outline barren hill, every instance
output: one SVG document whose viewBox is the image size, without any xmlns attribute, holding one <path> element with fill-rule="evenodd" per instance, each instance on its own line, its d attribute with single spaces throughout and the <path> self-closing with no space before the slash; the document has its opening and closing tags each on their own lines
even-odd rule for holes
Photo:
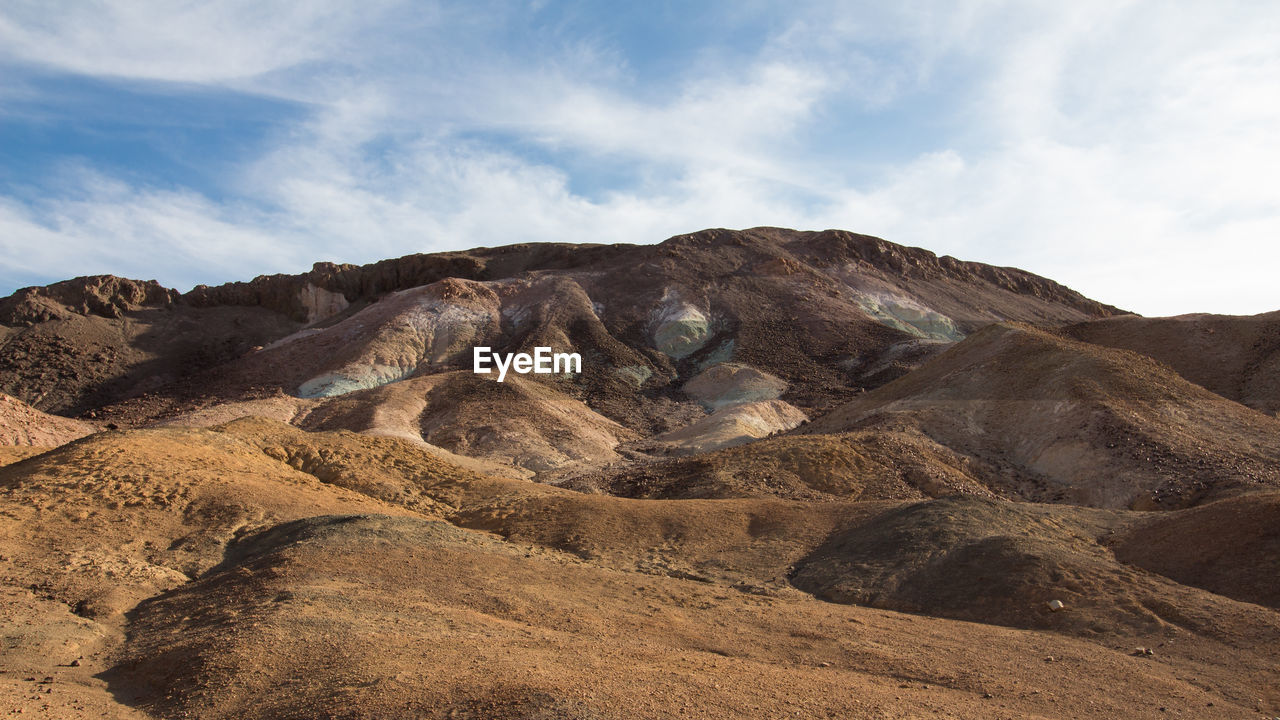
<svg viewBox="0 0 1280 720">
<path fill-rule="evenodd" d="M 0 391 L 0 471 L 0 712 L 65 718 L 529 718 L 1270 717 L 1280 713 L 1280 535 L 1280 421 L 1275 418 L 1276 317 L 1139 319 L 1024 271 L 969 263 L 846 231 L 706 230 L 651 245 L 517 245 L 392 259 L 361 267 L 319 263 L 309 272 L 178 292 L 150 283 L 97 275 L 24 290 L 0 301 Z M 473 347 L 509 353 L 541 346 L 582 354 L 582 374 L 487 376 L 471 372 Z"/>
<path fill-rule="evenodd" d="M 265 420 L 244 420 L 211 430 L 169 429 L 103 433 L 0 471 L 1 531 L 6 553 L 6 670 L 0 672 L 0 703 L 70 717 L 336 717 L 416 714 L 425 717 L 677 717 L 695 708 L 701 716 L 731 718 L 758 713 L 821 716 L 904 716 L 927 706 L 960 717 L 1064 716 L 1060 703 L 1101 716 L 1162 717 L 1168 712 L 1243 717 L 1276 705 L 1276 613 L 1188 586 L 1112 559 L 1103 541 L 1141 530 L 1148 514 L 1074 511 L 988 500 L 915 503 L 746 500 L 640 500 L 579 493 L 524 481 L 489 479 L 443 462 L 411 441 L 346 433 L 309 433 Z M 1222 590 L 1265 586 L 1267 568 L 1241 565 Z M 1194 510 L 1169 515 L 1180 522 L 1204 523 Z M 1068 603 L 1059 614 L 1046 609 L 1047 598 Z M 1154 657 L 1132 655 L 1133 647 L 1154 647 Z M 1100 671 L 1112 678 L 1105 692 L 1097 691 Z"/>
<path fill-rule="evenodd" d="M 1111 508 L 1181 507 L 1258 488 L 1280 486 L 1280 422 L 1195 386 L 1147 357 L 1069 340 L 1025 325 L 998 324 L 987 327 L 911 373 L 845 405 L 806 428 L 811 434 L 883 427 L 909 429 L 997 469 L 991 483 L 1010 497 Z"/>
<path fill-rule="evenodd" d="M 55 447 L 92 433 L 98 429 L 92 424 L 44 413 L 34 409 L 22 402 L 6 395 L 0 393 L 0 445 L 17 446 Z"/>
<path fill-rule="evenodd" d="M 1280 311 L 1252 316 L 1190 315 L 1166 318 L 1117 317 L 1083 323 L 1069 327 L 1066 331 L 1075 338 L 1097 344 L 1130 350 L 1147 355 L 1169 366 L 1185 378 L 1218 394 L 1275 417 L 1280 411 Z"/>
<path fill-rule="evenodd" d="M 302 276 L 273 276 L 179 295 L 152 285 L 102 276 L 24 290 L 0 303 L 7 362 L 0 369 L 0 387 L 43 410 L 78 414 L 118 401 L 135 399 L 122 419 L 144 419 L 213 396 L 222 401 L 276 388 L 295 396 L 331 396 L 461 364 L 460 349 L 473 340 L 511 351 L 536 345 L 574 346 L 591 360 L 572 390 L 593 407 L 627 425 L 652 424 L 653 418 L 637 414 L 634 389 L 674 388 L 701 368 L 732 359 L 772 373 L 789 384 L 783 399 L 805 408 L 825 405 L 831 395 L 874 375 L 916 340 L 950 342 L 992 321 L 1076 322 L 1117 312 L 1054 283 L 1025 272 L 960 261 L 842 231 L 806 232 L 760 228 L 746 231 L 710 230 L 647 246 L 532 245 L 408 257 L 363 267 L 322 265 Z"/>
</svg>

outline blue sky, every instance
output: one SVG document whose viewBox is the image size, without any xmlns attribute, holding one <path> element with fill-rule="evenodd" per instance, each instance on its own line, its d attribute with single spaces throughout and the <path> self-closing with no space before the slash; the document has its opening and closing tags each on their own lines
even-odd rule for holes
<svg viewBox="0 0 1280 720">
<path fill-rule="evenodd" d="M 404 254 L 529 241 L 650 242 L 705 227 L 845 228 L 967 259 L 1020 267 L 1057 279 L 1093 297 L 1152 316 L 1201 311 L 1243 314 L 1280 309 L 1280 133 L 1280 5 L 1256 2 L 1056 2 L 973 0 L 946 2 L 431 2 L 109 1 L 96 3 L 11 0 L 0 7 L 0 293 L 81 274 L 114 273 L 180 288 L 305 269 L 318 260 L 361 263 Z"/>
</svg>

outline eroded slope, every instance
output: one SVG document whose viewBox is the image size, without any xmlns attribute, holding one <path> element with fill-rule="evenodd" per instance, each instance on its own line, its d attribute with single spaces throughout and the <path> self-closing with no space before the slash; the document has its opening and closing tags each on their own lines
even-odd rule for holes
<svg viewBox="0 0 1280 720">
<path fill-rule="evenodd" d="M 1065 502 L 1096 507 L 1176 508 L 1280 483 L 1280 422 L 1202 389 L 1146 357 L 1069 340 L 1028 326 L 1000 324 L 986 328 L 903 378 L 865 395 L 805 428 L 810 433 L 902 428 L 922 434 L 955 451 L 975 458 L 1003 471 L 1005 492 L 1028 500 Z"/>
</svg>

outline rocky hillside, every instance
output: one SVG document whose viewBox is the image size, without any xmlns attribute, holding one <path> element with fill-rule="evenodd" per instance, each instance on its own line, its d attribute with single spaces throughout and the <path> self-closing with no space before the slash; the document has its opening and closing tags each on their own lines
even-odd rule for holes
<svg viewBox="0 0 1280 720">
<path fill-rule="evenodd" d="M 100 276 L 24 290 L 1 302 L 0 388 L 38 409 L 130 426 L 185 417 L 216 405 L 289 401 L 290 419 L 304 420 L 336 398 L 353 396 L 363 405 L 407 407 L 397 394 L 423 395 L 420 385 L 398 383 L 471 368 L 470 348 L 481 344 L 506 353 L 546 346 L 583 355 L 583 374 L 570 378 L 528 377 L 541 385 L 537 407 L 580 407 L 600 429 L 616 423 L 626 430 L 603 430 L 610 449 L 575 449 L 571 431 L 537 439 L 538 452 L 518 454 L 520 467 L 545 471 L 573 460 L 607 460 L 618 442 L 643 437 L 682 453 L 712 450 L 789 429 L 863 390 L 891 380 L 988 323 L 1012 320 L 1062 325 L 1118 313 L 1048 280 L 1021 271 L 968 263 L 861 235 L 761 228 L 744 231 L 712 230 L 676 237 L 652 246 L 529 245 L 399 258 L 361 267 L 320 264 L 302 276 L 271 276 L 180 295 L 155 285 Z M 478 434 L 513 435 L 502 423 L 543 425 L 534 418 L 470 418 L 464 430 L 448 419 L 406 418 L 398 412 L 368 413 L 350 429 L 408 433 L 451 451 L 484 456 L 490 444 L 466 439 Z M 449 404 L 482 405 L 488 384 L 451 384 Z M 322 411 L 323 427 L 335 427 L 335 412 Z"/>
<path fill-rule="evenodd" d="M 1066 329 L 1071 336 L 1091 343 L 1138 352 L 1164 363 L 1188 380 L 1225 397 L 1270 415 L 1280 415 L 1280 311 L 1252 316 L 1229 316 L 1200 314 L 1166 318 L 1118 317 L 1080 323 Z"/>
<path fill-rule="evenodd" d="M 1280 433 L 1273 371 L 1280 347 L 1277 316 L 1137 318 L 1023 271 L 965 262 L 850 232 L 706 230 L 653 245 L 518 245 L 393 259 L 361 267 L 318 263 L 310 272 L 178 293 L 153 283 L 94 276 L 23 290 L 0 302 L 0 612 L 0 712 L 68 718 L 528 718 L 1271 717 L 1280 713 L 1280 534 Z M 544 347 L 582 354 L 582 372 L 495 376 L 472 373 L 473 347 L 509 353 Z"/>
<path fill-rule="evenodd" d="M 807 428 L 807 432 L 842 432 L 854 429 L 885 428 L 913 431 L 987 465 L 991 483 L 1013 498 L 1112 508 L 1182 507 L 1262 487 L 1280 488 L 1280 422 L 1190 383 L 1166 367 L 1144 356 L 1074 341 L 1024 325 L 997 324 L 985 328 L 909 374 L 832 411 Z"/>
</svg>

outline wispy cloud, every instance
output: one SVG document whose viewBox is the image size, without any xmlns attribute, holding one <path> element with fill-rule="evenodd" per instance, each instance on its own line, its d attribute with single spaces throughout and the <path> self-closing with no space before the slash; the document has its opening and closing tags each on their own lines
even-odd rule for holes
<svg viewBox="0 0 1280 720">
<path fill-rule="evenodd" d="M 107 273 L 147 279 L 188 280 L 205 276 L 235 276 L 249 264 L 264 272 L 291 269 L 299 248 L 291 246 L 291 239 L 271 232 L 270 221 L 240 207 L 221 206 L 194 192 L 136 188 L 85 169 L 78 173 L 64 173 L 68 183 L 64 195 L 29 203 L 0 198 L 0 252 L 5 257 L 4 281 L 25 277 L 69 277 L 73 275 Z"/>
<path fill-rule="evenodd" d="M 1178 13 L 1162 12 L 1159 4 L 1130 2 L 1116 5 L 1060 5 L 1019 21 L 1022 28 L 986 61 L 993 70 L 974 88 L 971 131 L 986 141 L 941 163 L 929 156 L 875 193 L 889 206 L 922 199 L 919 212 L 902 214 L 882 231 L 896 238 L 986 260 L 1021 265 L 1054 276 L 1096 296 L 1149 314 L 1206 310 L 1246 312 L 1280 307 L 1263 268 L 1280 260 L 1280 248 L 1272 240 L 1280 229 L 1280 202 L 1274 192 L 1280 149 L 1269 132 L 1280 120 L 1280 97 L 1270 90 L 1280 66 L 1280 15 L 1266 7 L 1245 3 L 1189 7 Z"/>
<path fill-rule="evenodd" d="M 136 173 L 114 177 L 89 155 L 38 201 L 29 190 L 0 198 L 0 252 L 10 271 L 0 282 L 95 271 L 143 276 L 182 286 L 306 268 L 312 260 L 368 261 L 401 253 L 525 241 L 648 242 L 706 226 L 845 227 L 963 257 L 1028 267 L 1101 299 L 1150 314 L 1204 310 L 1254 312 L 1280 307 L 1265 270 L 1280 261 L 1280 206 L 1274 193 L 1280 148 L 1271 136 L 1280 116 L 1273 79 L 1280 70 L 1280 11 L 1251 2 L 1190 5 L 1175 13 L 1155 2 L 1049 4 L 972 0 L 940 10 L 932 3 L 804 3 L 780 16 L 745 3 L 701 13 L 696 37 L 671 24 L 669 50 L 629 42 L 604 17 L 498 2 L 481 6 L 329 3 L 69 4 L 56 14 L 46 3 L 7 6 L 0 14 L 0 56 L 17 78 L 24 68 L 154 84 L 150 91 L 175 94 L 209 86 L 288 99 L 310 110 L 293 124 L 269 129 L 219 181 L 226 191 L 217 198 Z M 707 32 L 719 12 L 726 34 Z"/>
<path fill-rule="evenodd" d="M 7 3 L 0 17 L 0 53 L 15 61 L 78 74 L 188 83 L 219 83 L 250 79 L 309 62 L 318 62 L 352 50 L 348 41 L 362 29 L 377 22 L 390 3 L 377 0 L 357 4 L 338 0 L 319 0 L 303 3 L 268 0 L 225 0 L 218 2 L 147 0 L 84 3 L 71 0 L 19 0 Z"/>
</svg>

